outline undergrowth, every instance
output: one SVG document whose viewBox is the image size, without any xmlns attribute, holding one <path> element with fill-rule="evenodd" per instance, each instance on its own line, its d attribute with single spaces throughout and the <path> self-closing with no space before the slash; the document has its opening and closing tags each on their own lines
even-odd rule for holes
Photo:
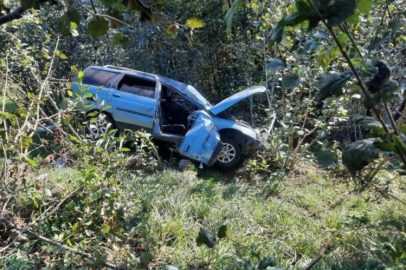
<svg viewBox="0 0 406 270">
<path fill-rule="evenodd" d="M 19 238 L 14 244 L 2 251 L 0 259 L 1 269 L 84 269 L 105 267 L 104 261 L 132 269 L 203 269 L 242 269 L 251 262 L 255 266 L 264 258 L 271 258 L 275 265 L 284 269 L 304 269 L 325 243 L 331 243 L 331 249 L 313 269 L 383 269 L 390 266 L 394 268 L 403 261 L 405 237 L 403 230 L 405 206 L 370 189 L 362 192 L 355 191 L 353 184 L 332 177 L 315 167 L 302 172 L 288 175 L 276 174 L 254 184 L 243 175 L 236 174 L 231 179 L 229 174 L 216 171 L 188 171 L 182 172 L 172 169 L 147 174 L 122 169 L 111 175 L 108 166 L 88 168 L 86 172 L 78 168 L 55 168 L 45 165 L 35 168 L 23 178 L 14 183 L 15 196 L 8 201 L 2 200 L 2 205 L 7 205 L 12 223 L 23 228 L 31 222 L 30 230 L 64 245 L 92 254 L 97 260 L 87 260 L 75 253 L 39 240 L 29 234 Z M 214 232 L 223 225 L 227 225 L 227 236 L 211 248 L 197 245 L 196 238 L 201 228 Z M 2 226 L 1 246 L 7 246 L 18 231 Z M 398 178 L 389 188 L 401 198 L 405 197 L 401 191 L 404 187 L 406 179 Z M 71 196 L 50 215 L 45 211 L 67 197 Z"/>
</svg>

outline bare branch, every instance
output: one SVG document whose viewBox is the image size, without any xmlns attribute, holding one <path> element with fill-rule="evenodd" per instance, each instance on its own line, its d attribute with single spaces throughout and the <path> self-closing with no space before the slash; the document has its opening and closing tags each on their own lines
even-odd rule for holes
<svg viewBox="0 0 406 270">
<path fill-rule="evenodd" d="M 19 19 L 23 16 L 21 15 L 27 10 L 21 6 L 19 6 L 11 12 L 5 15 L 1 16 L 0 17 L 0 25 L 7 23 L 14 20 Z"/>
<path fill-rule="evenodd" d="M 318 254 L 313 259 L 309 264 L 304 270 L 308 270 L 312 268 L 323 256 L 326 252 L 326 251 L 332 247 L 332 243 L 331 242 L 327 242 L 329 243 L 324 244 L 321 248 Z"/>
</svg>

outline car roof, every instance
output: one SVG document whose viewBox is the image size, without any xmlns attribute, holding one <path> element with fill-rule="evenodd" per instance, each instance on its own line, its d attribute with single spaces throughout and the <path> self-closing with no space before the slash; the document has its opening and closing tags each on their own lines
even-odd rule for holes
<svg viewBox="0 0 406 270">
<path fill-rule="evenodd" d="M 85 72 L 90 69 L 106 70 L 123 74 L 127 74 L 139 76 L 148 79 L 161 81 L 165 85 L 171 87 L 177 90 L 202 106 L 202 107 L 207 109 L 211 107 L 211 104 L 192 86 L 173 79 L 171 79 L 161 75 L 148 73 L 127 68 L 110 65 L 104 66 L 90 66 L 85 69 Z"/>
</svg>

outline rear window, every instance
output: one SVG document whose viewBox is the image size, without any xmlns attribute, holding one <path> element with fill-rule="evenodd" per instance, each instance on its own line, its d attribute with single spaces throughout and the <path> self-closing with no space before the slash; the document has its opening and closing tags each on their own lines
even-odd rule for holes
<svg viewBox="0 0 406 270">
<path fill-rule="evenodd" d="M 94 69 L 89 69 L 85 74 L 83 80 L 83 84 L 93 85 L 99 87 L 110 87 L 116 78 L 120 73 L 110 71 Z"/>
</svg>

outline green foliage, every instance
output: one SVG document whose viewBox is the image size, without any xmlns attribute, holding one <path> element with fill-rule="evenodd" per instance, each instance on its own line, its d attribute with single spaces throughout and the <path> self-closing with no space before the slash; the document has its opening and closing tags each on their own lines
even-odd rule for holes
<svg viewBox="0 0 406 270">
<path fill-rule="evenodd" d="M 353 118 L 353 123 L 367 129 L 372 131 L 378 134 L 383 134 L 384 132 L 384 128 L 383 128 L 381 123 L 374 118 L 369 116 L 359 115 L 354 115 Z"/>
<path fill-rule="evenodd" d="M 97 17 L 95 16 L 88 22 L 87 27 L 88 30 L 90 35 L 94 38 L 96 39 L 101 37 L 107 33 L 109 29 L 109 24 L 107 20 L 103 18 Z"/>
<path fill-rule="evenodd" d="M 315 83 L 315 85 L 318 89 L 318 95 L 317 99 L 320 101 L 326 100 L 324 99 L 335 96 L 337 97 L 343 95 L 343 88 L 348 80 L 353 76 L 352 71 L 345 71 L 347 72 L 340 73 L 336 73 L 323 76 Z"/>
<path fill-rule="evenodd" d="M 300 85 L 301 81 L 301 80 L 297 74 L 289 74 L 285 76 L 284 77 L 282 81 L 282 86 L 287 89 L 292 89 Z"/>
<path fill-rule="evenodd" d="M 343 163 L 348 169 L 353 176 L 355 176 L 357 172 L 361 171 L 363 168 L 375 160 L 379 158 L 380 154 L 384 154 L 378 146 L 381 140 L 374 138 L 359 140 L 354 142 L 347 146 L 344 150 L 342 159 Z"/>
<path fill-rule="evenodd" d="M 268 71 L 272 71 L 274 72 L 280 70 L 282 70 L 285 66 L 284 62 L 282 60 L 278 59 L 272 59 L 272 60 L 266 63 L 266 68 Z"/>
<path fill-rule="evenodd" d="M 231 34 L 231 32 L 233 20 L 234 15 L 238 12 L 243 4 L 243 0 L 234 0 L 231 7 L 227 12 L 225 16 L 226 24 L 227 25 L 226 29 L 226 33 L 229 37 Z"/>
</svg>

